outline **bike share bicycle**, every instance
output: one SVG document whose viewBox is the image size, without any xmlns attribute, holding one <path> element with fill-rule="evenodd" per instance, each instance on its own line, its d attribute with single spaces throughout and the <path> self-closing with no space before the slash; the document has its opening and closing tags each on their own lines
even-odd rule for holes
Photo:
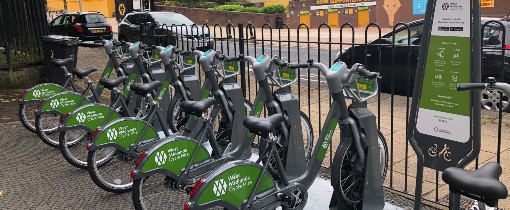
<svg viewBox="0 0 510 210">
<path fill-rule="evenodd" d="M 355 185 L 363 185 L 365 180 L 371 179 L 375 180 L 383 178 L 387 167 L 387 150 L 384 138 L 376 128 L 375 116 L 367 108 L 366 100 L 376 95 L 378 88 L 376 79 L 379 75 L 365 69 L 360 65 L 356 64 L 349 70 L 344 62 L 336 62 L 330 70 L 324 65 L 311 61 L 307 64 L 291 64 L 287 66 L 292 69 L 313 67 L 319 69 L 326 78 L 333 101 L 319 139 L 305 170 L 298 176 L 287 176 L 285 169 L 275 147 L 276 140 L 272 134 L 277 126 L 288 119 L 279 113 L 264 119 L 249 116 L 243 123 L 251 132 L 261 136 L 269 145 L 256 162 L 240 160 L 227 163 L 197 182 L 191 191 L 190 201 L 184 204 L 184 209 L 205 209 L 215 206 L 221 206 L 227 209 L 275 209 L 279 207 L 286 209 L 303 209 L 307 201 L 307 191 L 318 174 L 337 124 L 340 123 L 341 133 L 341 142 L 347 142 L 339 146 L 336 156 L 344 158 L 349 150 L 353 148 L 351 157 L 340 162 L 335 160 L 333 168 L 347 169 L 355 164 L 354 172 L 359 171 L 366 171 L 366 165 L 374 162 L 382 166 L 371 174 L 359 173 L 357 177 L 352 177 Z M 350 89 L 350 85 L 360 77 L 370 78 L 374 83 L 375 93 L 364 95 L 358 89 L 354 91 Z M 263 166 L 259 165 L 263 159 L 270 157 L 274 159 L 278 170 L 277 176 L 278 182 L 268 171 L 269 161 L 264 161 Z M 348 108 L 345 99 L 353 99 L 353 104 Z M 332 171 L 333 178 L 339 178 L 338 172 Z M 351 191 L 352 196 L 357 196 L 360 191 Z M 379 180 L 380 187 L 382 191 L 382 180 Z M 331 184 L 342 184 L 335 181 Z M 292 150 L 294 146 L 287 149 Z M 333 186 L 337 188 L 342 186 Z"/>
<path fill-rule="evenodd" d="M 51 96 L 66 91 L 69 87 L 71 91 L 78 92 L 74 79 L 74 75 L 71 73 L 62 65 L 71 61 L 63 59 L 53 59 L 52 64 L 60 68 L 64 73 L 67 78 L 66 82 L 62 85 L 51 83 L 46 83 L 37 85 L 29 89 L 22 95 L 18 101 L 19 107 L 18 112 L 22 125 L 31 132 L 37 133 L 35 125 L 35 112 L 40 101 L 48 99 Z M 124 76 L 123 70 L 115 67 L 114 62 L 117 60 L 110 57 L 110 59 L 103 72 L 100 78 L 109 78 L 109 77 L 114 69 L 118 75 Z M 96 86 L 95 92 L 100 95 L 103 90 L 103 86 Z M 45 133 L 52 133 L 56 131 L 57 127 L 56 125 L 55 127 L 46 129 Z M 118 42 L 114 41 L 115 45 L 121 44 Z M 118 54 L 116 56 L 120 57 L 122 55 Z M 77 71 L 83 72 L 83 70 L 79 70 Z"/>
<path fill-rule="evenodd" d="M 150 147 L 161 140 L 150 123 L 151 119 L 144 121 L 132 118 L 124 118 L 112 122 L 96 130 L 91 139 L 91 143 L 89 146 L 88 163 L 90 176 L 98 186 L 107 191 L 117 193 L 122 193 L 131 190 L 132 186 L 132 181 L 127 172 L 132 166 L 132 161 L 140 155 L 142 151 L 148 150 Z M 246 105 L 246 101 L 242 99 L 242 94 L 230 95 L 234 92 L 241 91 L 235 89 L 234 84 L 229 83 L 229 78 L 224 79 L 218 86 L 215 74 L 218 62 L 219 53 L 211 50 L 205 53 L 195 50 L 194 53 L 205 59 L 201 59 L 200 64 L 204 70 L 206 77 L 203 88 L 202 97 L 207 97 L 211 91 L 217 100 L 214 103 L 209 100 L 210 105 L 219 105 L 214 107 L 211 115 L 211 119 L 216 119 L 216 117 L 225 116 L 219 119 L 220 123 L 219 130 L 215 135 L 222 144 L 220 144 L 222 151 L 226 148 L 230 141 L 230 135 L 224 135 L 233 129 L 223 126 L 231 126 L 239 124 L 234 117 L 246 116 L 246 109 L 251 109 L 251 104 Z M 119 152 L 119 160 L 124 167 L 120 167 L 116 166 L 118 173 L 111 174 L 110 170 L 102 170 L 110 174 L 102 174 L 101 169 L 92 164 L 95 160 L 95 150 L 114 146 Z M 136 88 L 138 93 L 143 95 L 162 85 L 162 82 L 156 81 Z M 159 108 L 159 101 L 167 96 L 162 96 L 168 87 L 169 81 L 164 81 L 162 87 L 159 91 L 155 101 L 149 96 L 149 100 L 152 105 Z M 228 101 L 233 98 L 240 99 L 242 103 L 238 107 L 242 107 L 243 112 L 239 112 L 234 115 L 234 110 Z M 191 132 L 183 131 L 191 136 L 203 138 L 200 129 L 190 129 Z M 161 50 L 165 55 L 165 52 L 171 52 L 172 48 L 166 48 Z M 168 77 L 173 69 L 169 69 L 166 74 Z M 159 111 L 153 111 L 160 119 Z M 166 67 L 171 67 L 166 63 Z"/>
<path fill-rule="evenodd" d="M 87 87 L 80 93 L 70 91 L 66 91 L 55 94 L 40 102 L 36 111 L 35 112 L 35 127 L 38 135 L 43 142 L 52 147 L 59 147 L 59 135 L 52 135 L 59 132 L 57 129 L 60 124 L 61 117 L 81 106 L 96 102 L 100 102 L 100 97 L 104 88 L 104 86 L 100 84 L 95 87 L 92 80 L 88 78 L 88 75 L 98 70 L 94 68 L 79 69 L 75 69 L 70 72 L 68 72 L 65 66 L 70 62 L 74 62 L 72 58 L 67 58 L 65 59 L 57 59 L 53 60 L 53 63 L 63 69 L 68 77 L 68 81 L 74 86 L 74 82 L 71 77 L 75 76 L 86 81 Z M 112 69 L 115 69 L 119 77 L 126 75 L 126 71 L 122 68 L 119 67 L 116 56 L 114 55 L 113 46 L 118 47 L 122 46 L 124 44 L 116 42 L 115 45 L 113 42 L 108 45 L 104 46 L 109 57 L 109 61 L 107 67 L 103 73 L 101 79 L 105 79 L 110 76 Z M 70 131 L 68 135 L 72 135 L 74 140 L 70 141 L 69 144 L 71 145 L 80 141 L 85 137 L 84 133 L 80 131 Z M 111 103 L 115 102 L 112 99 Z"/>
<path fill-rule="evenodd" d="M 94 132 L 96 128 L 106 123 L 121 117 L 131 117 L 136 115 L 134 114 L 142 115 L 143 111 L 136 113 L 138 111 L 135 94 L 130 90 L 130 86 L 136 82 L 140 82 L 140 72 L 132 72 L 133 68 L 126 68 L 125 73 L 130 77 L 123 76 L 113 79 L 107 79 L 103 78 L 99 80 L 99 84 L 112 92 L 112 99 L 113 103 L 109 106 L 99 103 L 92 103 L 78 108 L 72 112 L 66 114 L 61 120 L 59 143 L 60 150 L 65 159 L 72 165 L 78 168 L 87 169 L 87 164 L 86 157 L 85 146 L 89 139 L 88 137 Z M 111 61 L 116 69 L 122 69 L 121 64 L 119 64 L 114 53 L 123 49 L 117 49 L 115 44 L 111 41 L 103 40 L 102 42 Z M 115 150 L 106 150 L 104 157 L 110 157 Z M 75 139 L 69 135 L 70 132 L 74 134 L 78 133 L 81 138 Z M 124 66 L 132 62 L 129 59 L 121 63 Z M 121 93 L 118 87 L 123 84 L 125 84 Z M 100 158 L 100 163 L 108 159 Z M 122 45 L 131 46 L 129 42 Z M 73 141 L 73 145 L 68 143 Z"/>
<path fill-rule="evenodd" d="M 131 173 L 134 180 L 133 199 L 135 209 L 163 209 L 170 206 L 156 206 L 148 200 L 154 199 L 158 200 L 172 197 L 172 193 L 179 191 L 189 191 L 197 180 L 222 165 L 230 161 L 249 158 L 251 154 L 251 144 L 255 136 L 239 123 L 234 123 L 231 139 L 231 144 L 227 150 L 222 153 L 217 151 L 211 156 L 203 150 L 203 142 L 190 138 L 176 137 L 167 139 L 157 144 L 138 158 L 136 169 Z M 240 57 L 222 58 L 218 59 L 226 63 L 241 60 L 248 60 L 253 66 L 253 70 L 260 87 L 255 101 L 256 105 L 249 115 L 259 117 L 265 104 L 270 109 L 269 114 L 286 113 L 292 116 L 300 115 L 300 118 L 293 118 L 289 125 L 281 125 L 286 129 L 280 129 L 279 135 L 294 138 L 302 138 L 302 135 L 306 135 L 307 149 L 311 151 L 313 140 L 313 130 L 307 116 L 299 110 L 299 102 L 291 95 L 290 86 L 298 80 L 297 72 L 278 72 L 276 63 L 280 62 L 279 58 L 272 59 L 268 56 L 262 56 L 258 59 L 248 56 L 238 56 Z M 210 129 L 211 123 L 207 115 L 201 116 L 207 106 L 203 105 L 199 111 L 192 108 L 199 106 L 192 103 L 184 103 L 183 108 L 189 110 L 197 116 L 208 122 L 200 130 Z M 242 95 L 240 88 L 234 82 L 235 94 L 226 94 L 234 97 L 228 97 L 234 108 L 240 106 Z M 280 88 L 273 93 L 268 81 Z M 305 123 L 306 128 L 304 134 L 301 133 L 301 123 Z M 216 139 L 209 138 L 210 145 L 217 145 Z M 277 71 L 277 78 L 273 78 L 273 71 Z M 209 55 L 200 59 L 204 60 L 214 55 Z M 245 118 L 235 118 L 236 122 Z M 216 72 L 222 76 L 225 72 Z M 234 117 L 243 116 L 236 113 Z M 169 205 L 176 205 L 169 203 L 162 203 Z M 227 76 L 232 77 L 238 73 Z M 293 154 L 288 157 L 295 158 Z M 302 145 L 300 150 L 304 150 Z"/>
<path fill-rule="evenodd" d="M 460 168 L 452 167 L 445 169 L 442 175 L 443 181 L 449 185 L 450 192 L 449 209 L 454 210 L 460 210 L 460 195 L 482 202 L 481 209 L 485 209 L 485 205 L 492 207 L 498 207 L 498 199 L 506 199 L 508 196 L 508 189 L 499 179 L 502 173 L 502 169 L 499 163 L 490 162 L 475 170 L 467 170 Z M 487 83 L 462 83 L 457 85 L 457 91 L 474 90 L 501 91 L 505 94 L 510 94 L 510 84 L 496 82 L 495 78 L 488 78 Z"/>
</svg>

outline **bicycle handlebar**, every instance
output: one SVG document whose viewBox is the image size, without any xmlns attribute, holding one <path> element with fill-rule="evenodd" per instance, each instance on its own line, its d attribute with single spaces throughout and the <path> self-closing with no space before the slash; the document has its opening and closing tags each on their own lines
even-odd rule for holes
<svg viewBox="0 0 510 210">
<path fill-rule="evenodd" d="M 310 66 L 310 64 L 308 63 L 303 63 L 301 64 L 288 64 L 287 66 L 292 69 L 303 68 L 309 68 Z"/>
<path fill-rule="evenodd" d="M 487 83 L 460 83 L 458 84 L 457 85 L 457 89 L 458 91 L 473 90 L 482 90 L 486 88 L 487 87 Z"/>
<path fill-rule="evenodd" d="M 363 67 L 357 70 L 358 75 L 372 79 L 378 78 L 380 74 L 376 72 L 372 72 Z"/>
<path fill-rule="evenodd" d="M 223 61 L 226 62 L 235 61 L 239 61 L 243 59 L 243 55 L 241 53 L 241 55 L 233 57 L 229 57 L 223 56 Z"/>
</svg>

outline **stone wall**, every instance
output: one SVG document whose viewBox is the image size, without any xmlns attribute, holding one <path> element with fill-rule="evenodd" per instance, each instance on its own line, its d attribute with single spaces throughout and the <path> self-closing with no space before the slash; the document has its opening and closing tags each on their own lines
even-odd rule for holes
<svg viewBox="0 0 510 210">
<path fill-rule="evenodd" d="M 194 8 L 176 7 L 171 7 L 159 5 L 155 7 L 157 11 L 176 11 L 184 15 L 190 19 L 198 25 L 205 24 L 207 20 L 211 26 L 215 24 L 219 24 L 223 26 L 227 25 L 229 21 L 236 26 L 238 23 L 242 23 L 246 26 L 250 22 L 256 27 L 262 27 L 263 24 L 267 23 L 274 27 L 276 23 L 276 18 L 281 17 L 284 23 L 287 23 L 287 14 L 283 13 L 277 14 L 271 14 L 255 13 L 241 12 L 221 11 L 215 10 Z"/>
</svg>

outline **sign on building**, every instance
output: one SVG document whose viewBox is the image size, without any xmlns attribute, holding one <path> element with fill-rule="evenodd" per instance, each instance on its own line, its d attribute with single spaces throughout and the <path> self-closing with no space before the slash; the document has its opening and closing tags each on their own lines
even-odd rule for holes
<svg viewBox="0 0 510 210">
<path fill-rule="evenodd" d="M 494 0 L 481 0 L 481 6 L 482 8 L 493 7 L 495 6 Z"/>
<path fill-rule="evenodd" d="M 421 15 L 425 14 L 427 5 L 427 0 L 413 0 L 413 15 Z"/>
</svg>

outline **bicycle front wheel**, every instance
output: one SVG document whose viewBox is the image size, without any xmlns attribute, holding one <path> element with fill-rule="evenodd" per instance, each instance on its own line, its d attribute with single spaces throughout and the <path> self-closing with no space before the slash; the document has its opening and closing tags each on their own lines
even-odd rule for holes
<svg viewBox="0 0 510 210">
<path fill-rule="evenodd" d="M 332 172 L 332 179 L 336 179 L 339 184 L 334 187 L 336 198 L 332 198 L 332 199 L 339 209 L 361 209 L 364 185 L 364 180 L 366 168 L 359 169 L 361 160 L 355 144 L 351 141 L 345 141 L 341 140 L 333 161 Z M 388 165 L 388 154 L 386 142 L 383 135 L 378 130 L 378 140 L 380 155 L 380 159 L 382 179 L 384 183 Z"/>
</svg>

